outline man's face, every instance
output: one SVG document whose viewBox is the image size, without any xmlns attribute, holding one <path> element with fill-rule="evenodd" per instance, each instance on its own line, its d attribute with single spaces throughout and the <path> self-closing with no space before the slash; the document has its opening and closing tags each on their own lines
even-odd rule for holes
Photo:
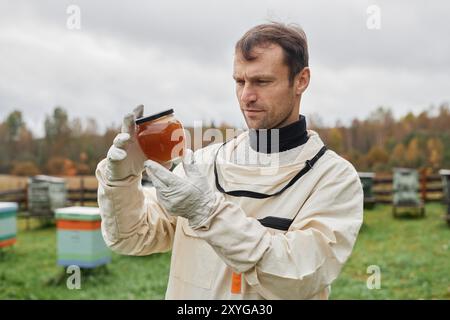
<svg viewBox="0 0 450 320">
<path fill-rule="evenodd" d="M 284 62 L 283 50 L 278 44 L 271 44 L 270 45 L 257 47 L 253 48 L 252 53 L 257 59 L 248 61 L 243 58 L 240 52 L 236 53 L 234 61 L 234 70 L 233 77 L 236 82 L 236 92 L 240 107 L 248 127 L 251 129 L 264 129 L 279 128 L 285 126 L 298 120 L 300 98 L 309 81 L 309 70 L 307 70 L 307 83 L 301 82 L 302 72 L 294 78 L 293 84 L 289 84 L 289 68 Z"/>
</svg>

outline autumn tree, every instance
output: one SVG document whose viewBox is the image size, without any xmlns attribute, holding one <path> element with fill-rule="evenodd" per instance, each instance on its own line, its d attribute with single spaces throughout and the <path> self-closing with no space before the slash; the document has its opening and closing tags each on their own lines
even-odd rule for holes
<svg viewBox="0 0 450 320">
<path fill-rule="evenodd" d="M 13 175 L 22 176 L 31 176 L 36 175 L 40 173 L 39 169 L 34 162 L 30 161 L 17 161 L 13 163 L 12 169 L 10 173 Z"/>
<path fill-rule="evenodd" d="M 405 144 L 399 143 L 397 144 L 396 144 L 393 150 L 390 155 L 390 165 L 393 167 L 402 167 L 406 165 L 406 159 L 405 161 L 406 155 L 406 149 L 404 145 Z"/>
<path fill-rule="evenodd" d="M 77 173 L 76 167 L 75 163 L 71 160 L 63 157 L 51 157 L 47 163 L 47 164 L 46 168 L 49 175 L 65 176 L 75 176 Z"/>
<path fill-rule="evenodd" d="M 82 152 L 79 157 L 79 161 L 77 164 L 77 171 L 79 175 L 86 175 L 90 174 L 90 169 L 87 163 L 88 157 L 86 153 L 87 152 Z"/>
<path fill-rule="evenodd" d="M 31 132 L 27 127 L 22 117 L 22 112 L 15 110 L 10 113 L 0 125 L 0 170 L 3 172 L 10 172 L 14 161 L 33 161 L 35 152 L 33 141 L 33 136 Z"/>
<path fill-rule="evenodd" d="M 407 148 L 405 157 L 406 163 L 408 166 L 414 168 L 419 166 L 420 164 L 421 156 L 421 152 L 419 147 L 419 143 L 417 138 L 413 138 L 409 143 Z"/>
<path fill-rule="evenodd" d="M 341 132 L 338 128 L 332 128 L 329 133 L 327 141 L 328 146 L 334 151 L 340 155 L 343 151 L 343 136 Z"/>
<path fill-rule="evenodd" d="M 427 162 L 430 167 L 435 170 L 439 169 L 441 165 L 443 157 L 443 150 L 444 148 L 442 142 L 437 138 L 429 138 L 427 142 L 428 157 Z"/>
<path fill-rule="evenodd" d="M 67 112 L 61 107 L 56 107 L 54 110 L 52 115 L 46 117 L 44 126 L 45 128 L 45 138 L 47 145 L 47 150 L 51 155 L 56 156 L 63 156 L 69 147 L 68 144 L 70 141 L 70 130 Z"/>
<path fill-rule="evenodd" d="M 369 167 L 374 168 L 385 169 L 388 161 L 389 160 L 389 156 L 388 154 L 382 147 L 378 146 L 373 146 L 367 155 L 367 163 Z"/>
</svg>

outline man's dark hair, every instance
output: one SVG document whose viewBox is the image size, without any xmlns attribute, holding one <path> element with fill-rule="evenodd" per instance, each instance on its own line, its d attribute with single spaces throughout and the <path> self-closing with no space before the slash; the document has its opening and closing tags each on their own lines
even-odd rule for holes
<svg viewBox="0 0 450 320">
<path fill-rule="evenodd" d="M 289 80 L 292 85 L 294 77 L 304 68 L 308 66 L 308 62 L 309 58 L 308 53 L 307 41 L 305 33 L 302 28 L 292 25 L 287 25 L 276 22 L 272 22 L 270 23 L 258 25 L 247 31 L 237 43 L 235 47 L 236 53 L 241 53 L 245 60 L 251 61 L 256 58 L 252 53 L 252 51 L 255 47 L 262 46 L 262 47 L 273 44 L 277 44 L 283 49 L 284 55 L 284 61 L 289 69 Z"/>
</svg>

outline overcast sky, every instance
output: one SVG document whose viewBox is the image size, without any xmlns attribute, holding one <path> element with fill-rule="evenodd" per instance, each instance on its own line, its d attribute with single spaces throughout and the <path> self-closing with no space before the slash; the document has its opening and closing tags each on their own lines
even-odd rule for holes
<svg viewBox="0 0 450 320">
<path fill-rule="evenodd" d="M 123 115 L 139 103 L 145 104 L 147 115 L 173 106 L 177 115 L 185 124 L 192 125 L 196 120 L 225 122 L 242 127 L 244 123 L 235 95 L 232 74 L 233 48 L 235 43 L 246 30 L 257 24 L 273 20 L 302 25 L 308 37 L 312 77 L 310 85 L 302 100 L 301 113 L 307 115 L 318 114 L 329 126 L 339 119 L 345 123 L 356 117 L 364 118 L 379 105 L 391 107 L 397 117 L 409 111 L 418 112 L 430 106 L 450 101 L 450 3 L 446 1 L 366 1 L 362 0 L 322 1 L 237 0 L 219 1 L 196 0 L 174 1 L 42 1 L 0 0 L 0 116 L 2 120 L 14 109 L 22 110 L 28 124 L 38 134 L 42 133 L 44 117 L 58 104 L 67 109 L 70 117 L 96 118 L 102 129 L 113 122 L 119 124 Z M 78 5 L 81 14 L 80 29 L 67 28 L 67 19 L 74 16 L 66 10 L 71 5 Z M 376 12 L 367 10 L 372 4 L 379 8 L 380 28 L 376 29 Z"/>
</svg>

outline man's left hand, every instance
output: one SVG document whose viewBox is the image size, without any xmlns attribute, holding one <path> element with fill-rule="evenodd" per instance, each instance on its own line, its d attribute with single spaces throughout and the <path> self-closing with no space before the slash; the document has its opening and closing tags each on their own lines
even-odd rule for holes
<svg viewBox="0 0 450 320">
<path fill-rule="evenodd" d="M 187 149 L 182 162 L 186 174 L 186 178 L 179 177 L 158 163 L 151 160 L 145 161 L 145 168 L 156 190 L 158 201 L 170 214 L 183 217 L 189 219 L 189 225 L 194 229 L 201 226 L 217 208 L 217 196 L 209 184 L 206 176 L 201 173 L 194 159 L 193 151 Z"/>
</svg>

